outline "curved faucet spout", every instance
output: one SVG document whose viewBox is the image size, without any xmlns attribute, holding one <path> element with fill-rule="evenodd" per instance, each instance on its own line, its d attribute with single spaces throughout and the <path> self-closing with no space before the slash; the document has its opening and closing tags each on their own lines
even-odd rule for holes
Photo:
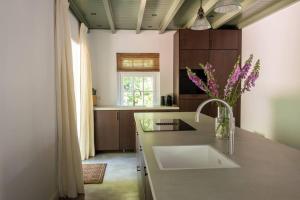
<svg viewBox="0 0 300 200">
<path fill-rule="evenodd" d="M 234 118 L 232 109 L 228 103 L 223 100 L 217 99 L 210 99 L 203 102 L 203 103 L 199 105 L 196 112 L 195 121 L 198 122 L 199 122 L 200 118 L 200 114 L 202 110 L 205 105 L 211 102 L 218 102 L 223 104 L 228 109 L 229 113 L 229 131 L 230 129 L 229 138 L 229 153 L 231 156 L 234 152 L 234 128 L 235 130 Z"/>
</svg>

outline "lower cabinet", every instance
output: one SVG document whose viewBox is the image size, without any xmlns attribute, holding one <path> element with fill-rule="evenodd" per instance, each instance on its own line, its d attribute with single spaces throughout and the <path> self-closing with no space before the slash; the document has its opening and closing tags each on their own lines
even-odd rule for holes
<svg viewBox="0 0 300 200">
<path fill-rule="evenodd" d="M 135 146 L 136 142 L 135 133 L 135 129 L 134 112 L 169 112 L 173 110 L 94 110 L 94 121 L 95 143 L 95 149 L 98 151 L 116 151 L 114 150 L 123 151 L 134 151 L 136 150 Z"/>
<path fill-rule="evenodd" d="M 123 111 L 118 111 L 120 112 L 120 116 L 119 127 L 120 136 L 119 140 L 120 150 L 124 151 L 129 150 L 135 150 L 135 126 L 134 115 L 134 111 L 130 110 L 125 110 Z"/>
<path fill-rule="evenodd" d="M 140 200 L 153 200 L 153 198 L 149 180 L 147 169 L 145 165 L 143 153 L 143 150 L 139 143 L 138 137 L 138 135 L 136 139 L 137 147 L 137 154 L 136 152 L 137 158 L 137 174 L 138 180 L 139 194 Z"/>
<path fill-rule="evenodd" d="M 100 111 L 102 112 L 96 111 L 94 113 L 94 122 L 95 142 L 95 149 L 99 151 L 114 150 L 119 150 L 119 111 L 108 111 L 104 110 L 106 111 Z"/>
</svg>

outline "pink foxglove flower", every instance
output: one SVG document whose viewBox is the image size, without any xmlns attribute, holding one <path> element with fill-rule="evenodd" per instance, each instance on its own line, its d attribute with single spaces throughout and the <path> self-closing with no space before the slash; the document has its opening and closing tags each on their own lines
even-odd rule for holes
<svg viewBox="0 0 300 200">
<path fill-rule="evenodd" d="M 212 96 L 215 97 L 219 97 L 219 93 L 218 88 L 219 90 L 219 85 L 217 84 L 215 79 L 214 77 L 214 73 L 215 69 L 213 68 L 211 64 L 207 63 L 205 66 L 201 65 L 201 66 L 203 69 L 207 77 L 207 83 L 208 89 L 209 89 Z"/>
<path fill-rule="evenodd" d="M 253 55 L 251 54 L 247 61 L 246 60 L 245 64 L 241 69 L 241 73 L 240 75 L 242 79 L 246 78 L 246 76 L 247 76 L 250 69 L 252 65 Z"/>
<path fill-rule="evenodd" d="M 194 84 L 202 90 L 207 93 L 207 95 L 213 98 L 219 98 L 224 100 L 232 106 L 236 103 L 242 94 L 247 91 L 250 91 L 251 88 L 255 86 L 255 82 L 259 75 L 260 65 L 260 61 L 258 60 L 249 75 L 249 72 L 252 65 L 253 55 L 250 56 L 246 61 L 243 67 L 240 66 L 240 58 L 238 58 L 232 71 L 228 78 L 227 83 L 224 89 L 224 94 L 223 99 L 220 95 L 219 91 L 219 87 L 214 77 L 215 70 L 212 65 L 211 66 L 208 62 L 205 66 L 200 64 L 201 68 L 203 69 L 205 74 L 207 78 L 207 84 L 202 81 L 196 74 L 192 72 L 190 68 L 187 67 L 187 73 L 190 79 Z M 241 83 L 244 82 L 242 89 L 241 87 Z"/>
<path fill-rule="evenodd" d="M 196 74 L 192 72 L 190 68 L 186 67 L 188 76 L 191 81 L 199 88 L 205 92 L 207 93 L 209 92 L 206 85 L 205 84 Z"/>
<path fill-rule="evenodd" d="M 257 79 L 259 75 L 260 65 L 260 60 L 258 60 L 255 65 L 252 71 L 249 76 L 248 76 L 244 82 L 244 86 L 242 90 L 242 94 L 243 93 L 247 91 L 250 91 L 251 87 L 254 87 L 255 86 L 255 82 Z"/>
<path fill-rule="evenodd" d="M 235 64 L 234 68 L 230 75 L 224 90 L 224 97 L 227 98 L 232 91 L 234 86 L 235 86 L 239 79 L 241 74 L 240 62 L 239 61 L 240 59 L 238 58 L 236 63 Z"/>
<path fill-rule="evenodd" d="M 231 93 L 236 92 L 237 87 L 239 87 L 239 85 L 242 79 L 246 78 L 247 75 L 251 67 L 253 58 L 253 55 L 250 55 L 250 56 L 247 60 L 242 68 L 241 69 L 240 62 L 240 57 L 238 58 L 234 68 L 228 80 L 224 90 L 224 97 L 226 100 L 231 98 L 233 94 Z"/>
</svg>

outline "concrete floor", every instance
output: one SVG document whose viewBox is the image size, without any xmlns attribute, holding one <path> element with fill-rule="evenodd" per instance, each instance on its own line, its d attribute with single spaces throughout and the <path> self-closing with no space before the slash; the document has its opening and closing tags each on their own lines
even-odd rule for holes
<svg viewBox="0 0 300 200">
<path fill-rule="evenodd" d="M 136 161 L 136 157 L 135 153 L 103 153 L 95 156 L 95 157 L 83 162 L 84 163 L 107 163 L 106 174 L 105 172 L 104 180 L 102 184 L 85 184 L 85 197 L 80 199 L 89 200 L 138 200 L 138 186 L 137 182 Z"/>
</svg>

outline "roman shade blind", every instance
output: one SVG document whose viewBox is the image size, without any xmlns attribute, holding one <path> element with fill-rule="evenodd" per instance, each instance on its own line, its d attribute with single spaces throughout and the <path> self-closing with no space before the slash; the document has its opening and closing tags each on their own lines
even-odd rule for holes
<svg viewBox="0 0 300 200">
<path fill-rule="evenodd" d="M 134 71 L 149 72 L 158 71 L 160 70 L 159 61 L 159 53 L 117 53 L 117 71 L 120 72 L 130 72 Z"/>
</svg>

